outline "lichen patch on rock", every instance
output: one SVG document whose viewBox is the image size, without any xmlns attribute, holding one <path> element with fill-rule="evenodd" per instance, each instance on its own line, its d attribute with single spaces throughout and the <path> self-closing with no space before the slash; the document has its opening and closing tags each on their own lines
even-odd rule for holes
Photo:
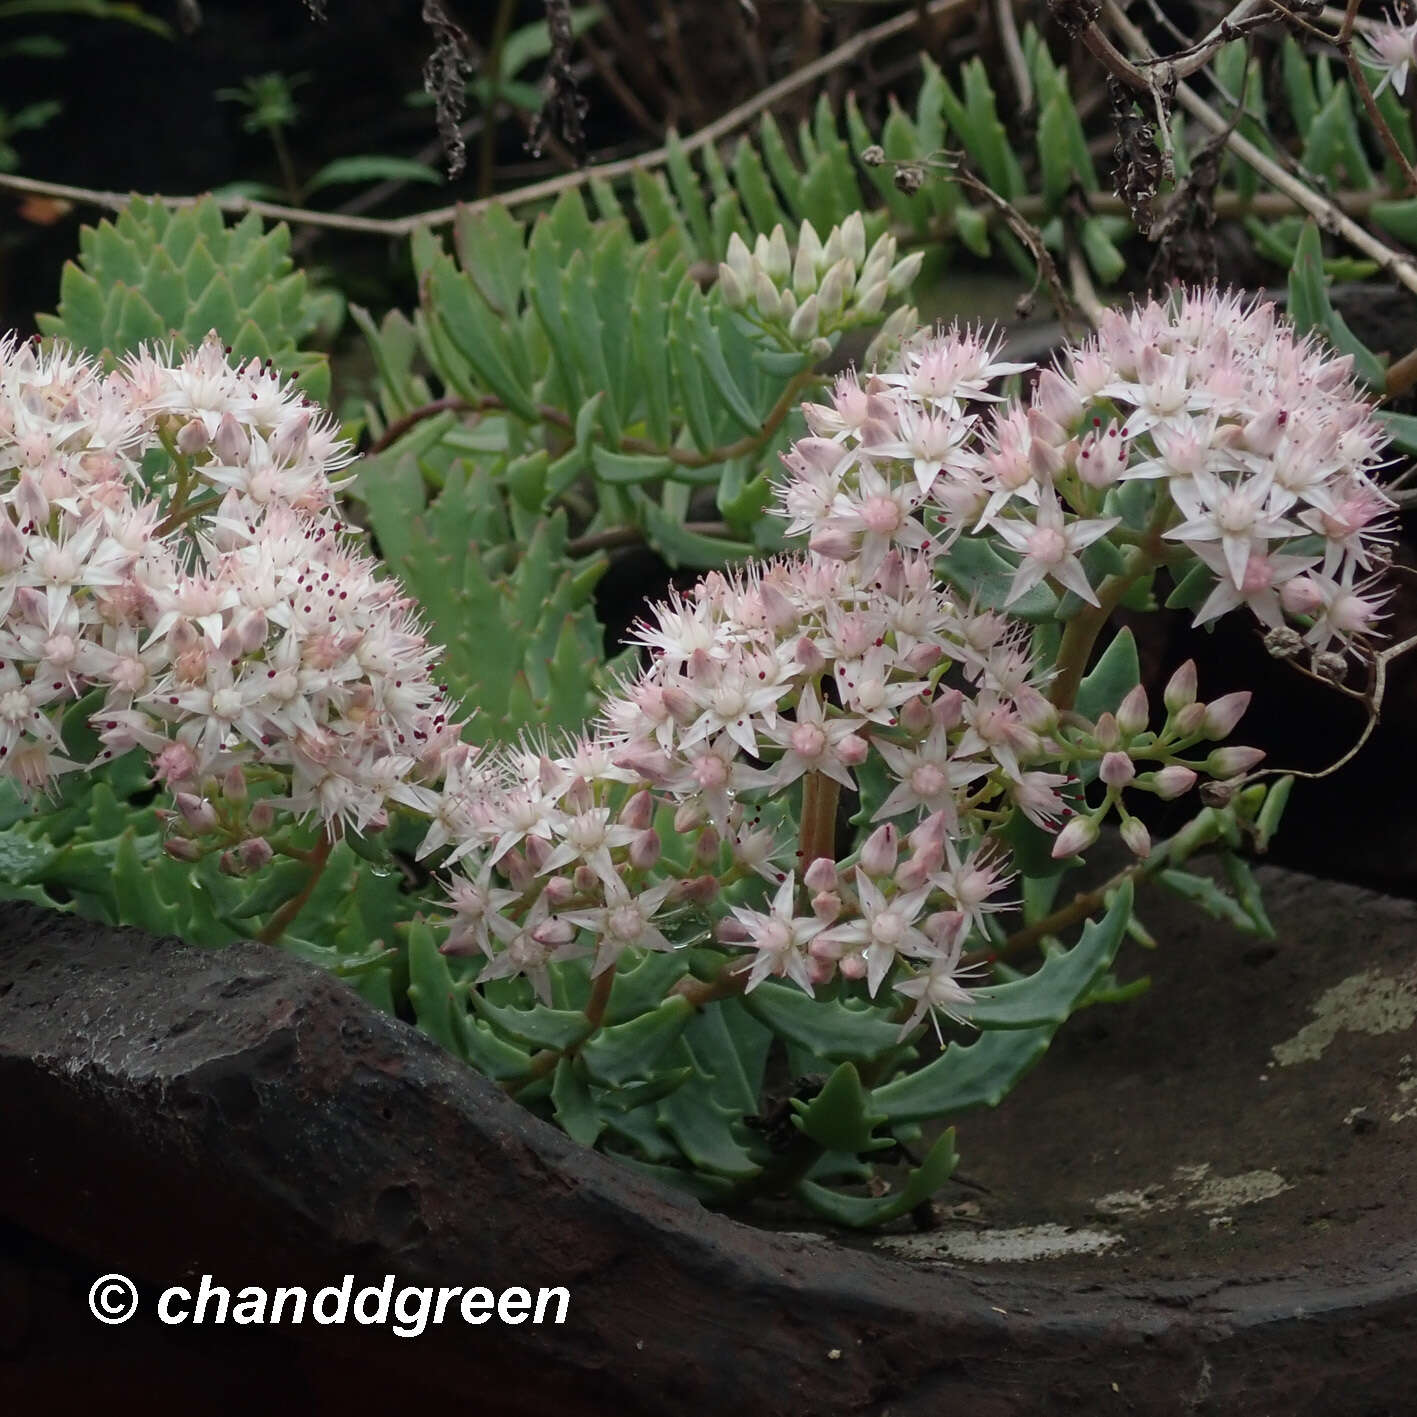
<svg viewBox="0 0 1417 1417">
<path fill-rule="evenodd" d="M 910 1235 L 884 1237 L 877 1242 L 879 1246 L 911 1259 L 936 1260 L 950 1259 L 983 1263 L 1007 1263 L 1104 1253 L 1122 1241 L 1122 1235 L 1101 1230 L 1077 1229 L 1053 1223 L 1005 1229 L 940 1230 Z"/>
<path fill-rule="evenodd" d="M 1375 1035 L 1410 1029 L 1417 1020 L 1417 991 L 1411 975 L 1394 977 L 1372 970 L 1365 970 L 1349 976 L 1322 994 L 1313 1007 L 1315 1017 L 1291 1038 L 1272 1049 L 1274 1061 L 1282 1067 L 1319 1059 L 1340 1031 L 1347 1030 Z"/>
<path fill-rule="evenodd" d="M 1291 1184 L 1273 1170 L 1254 1170 L 1228 1177 L 1214 1177 L 1203 1180 L 1194 1194 L 1185 1201 L 1188 1208 L 1211 1212 L 1227 1212 L 1236 1207 L 1270 1199 L 1289 1189 Z"/>
</svg>

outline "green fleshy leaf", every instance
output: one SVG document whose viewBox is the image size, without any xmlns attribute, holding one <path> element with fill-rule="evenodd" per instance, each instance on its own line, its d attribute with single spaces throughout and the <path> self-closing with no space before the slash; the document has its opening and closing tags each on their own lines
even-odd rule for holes
<svg viewBox="0 0 1417 1417">
<path fill-rule="evenodd" d="M 837 1224 L 858 1229 L 875 1227 L 905 1215 L 930 1198 L 949 1180 L 959 1160 L 954 1145 L 954 1131 L 951 1127 L 939 1137 L 919 1167 L 909 1172 L 906 1184 L 898 1194 L 873 1198 L 844 1195 L 810 1181 L 799 1183 L 795 1193 L 816 1213 Z"/>
<path fill-rule="evenodd" d="M 598 1113 L 582 1070 L 578 1068 L 573 1059 L 564 1057 L 556 1064 L 551 1093 L 557 1122 L 574 1140 L 588 1147 L 594 1145 L 605 1125 Z"/>
<path fill-rule="evenodd" d="M 1116 635 L 1092 670 L 1082 681 L 1078 690 L 1075 706 L 1077 712 L 1094 722 L 1104 711 L 1115 712 L 1125 697 L 1140 681 L 1139 657 L 1134 636 L 1129 628 L 1123 628 Z"/>
<path fill-rule="evenodd" d="M 800 1130 L 826 1150 L 855 1154 L 885 1149 L 895 1145 L 893 1137 L 874 1137 L 875 1128 L 886 1121 L 885 1114 L 872 1111 L 868 1092 L 862 1086 L 855 1065 L 846 1061 L 834 1071 L 815 1098 L 808 1103 L 793 1097 L 794 1123 Z"/>
<path fill-rule="evenodd" d="M 492 1024 L 504 1035 L 516 1042 L 537 1048 L 567 1051 L 587 1036 L 592 1026 L 582 1011 L 553 1009 L 538 1003 L 526 1008 L 500 1007 L 494 1005 L 474 988 L 469 994 L 470 1002 L 477 1015 Z"/>
<path fill-rule="evenodd" d="M 1033 1029 L 1044 1025 L 1059 1026 L 1069 1015 L 1100 973 L 1111 964 L 1125 931 L 1132 904 L 1132 885 L 1126 881 L 1117 891 L 1112 904 L 1101 922 L 1088 921 L 1077 944 L 1068 950 L 1052 953 L 1035 973 L 1014 982 L 971 990 L 972 998 L 965 1014 L 969 1022 L 982 1029 Z"/>
<path fill-rule="evenodd" d="M 677 1040 L 695 1013 L 694 1006 L 681 995 L 666 999 L 656 1008 L 625 1023 L 600 1029 L 581 1049 L 580 1054 L 592 1080 L 603 1085 L 617 1087 L 652 1074 L 658 1057 Z"/>
<path fill-rule="evenodd" d="M 899 1043 L 899 1026 L 887 1011 L 870 1006 L 852 1008 L 838 1000 L 810 997 L 795 987 L 766 980 L 744 996 L 743 1003 L 748 1012 L 781 1037 L 830 1062 L 870 1062 L 893 1050 Z"/>
</svg>

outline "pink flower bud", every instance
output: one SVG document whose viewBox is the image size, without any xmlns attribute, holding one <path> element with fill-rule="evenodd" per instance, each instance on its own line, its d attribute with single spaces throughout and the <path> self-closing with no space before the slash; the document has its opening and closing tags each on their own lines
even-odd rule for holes
<svg viewBox="0 0 1417 1417">
<path fill-rule="evenodd" d="M 837 757 L 842 764 L 849 767 L 859 766 L 869 754 L 869 745 L 865 739 L 854 733 L 843 735 L 837 745 Z"/>
<path fill-rule="evenodd" d="M 878 879 L 894 871 L 898 856 L 898 834 L 894 825 L 888 821 L 876 829 L 863 845 L 859 859 L 860 868 L 869 878 Z"/>
<path fill-rule="evenodd" d="M 1324 598 L 1321 589 L 1311 577 L 1301 575 L 1291 579 L 1282 586 L 1279 593 L 1280 603 L 1288 614 L 1296 616 L 1307 616 L 1316 614 L 1323 608 Z"/>
<path fill-rule="evenodd" d="M 1282 440 L 1287 420 L 1284 410 L 1277 407 L 1272 407 L 1263 411 L 1244 425 L 1244 439 L 1246 447 L 1251 451 L 1267 457 L 1274 453 Z"/>
<path fill-rule="evenodd" d="M 923 696 L 917 695 L 902 706 L 899 712 L 899 724 L 907 733 L 916 738 L 925 736 L 931 724 L 930 706 Z"/>
<path fill-rule="evenodd" d="M 1073 426 L 1083 410 L 1083 403 L 1075 386 L 1054 369 L 1045 369 L 1039 376 L 1033 395 L 1034 403 L 1041 413 L 1054 423 L 1065 429 Z"/>
<path fill-rule="evenodd" d="M 1262 761 L 1266 755 L 1264 751 L 1253 747 L 1230 746 L 1214 750 L 1208 757 L 1205 764 L 1206 771 L 1213 777 L 1224 780 L 1245 773 Z"/>
<path fill-rule="evenodd" d="M 237 854 L 244 869 L 248 871 L 260 870 L 270 863 L 274 855 L 273 849 L 264 837 L 256 836 L 242 841 L 237 848 Z"/>
<path fill-rule="evenodd" d="M 1121 736 L 1117 720 L 1111 712 L 1104 712 L 1098 717 L 1094 729 L 1094 737 L 1099 747 L 1107 751 L 1114 749 L 1119 745 Z"/>
<path fill-rule="evenodd" d="M 26 551 L 25 539 L 7 515 L 0 519 L 0 571 L 13 572 L 24 562 Z"/>
<path fill-rule="evenodd" d="M 694 801 L 687 801 L 680 804 L 676 810 L 673 822 L 674 832 L 679 835 L 686 835 L 701 825 L 706 819 L 706 812 L 702 803 Z"/>
<path fill-rule="evenodd" d="M 656 785 L 663 784 L 671 774 L 671 765 L 667 754 L 643 744 L 619 752 L 612 760 L 613 765 L 635 773 L 643 780 Z"/>
<path fill-rule="evenodd" d="M 853 534 L 839 528 L 827 526 L 819 529 L 809 539 L 809 550 L 814 554 L 830 560 L 844 561 L 852 559 L 857 553 L 858 548 L 856 538 Z"/>
<path fill-rule="evenodd" d="M 619 824 L 637 831 L 645 830 L 652 825 L 654 814 L 654 799 L 648 790 L 641 790 L 632 795 L 621 810 L 618 818 Z"/>
<path fill-rule="evenodd" d="M 576 895 L 589 895 L 599 887 L 599 878 L 593 868 L 583 862 L 574 869 L 572 880 Z"/>
<path fill-rule="evenodd" d="M 176 792 L 175 797 L 176 806 L 187 824 L 195 833 L 200 834 L 212 831 L 219 823 L 214 809 L 208 801 L 186 792 Z"/>
<path fill-rule="evenodd" d="M 1130 738 L 1145 731 L 1149 723 L 1149 705 L 1147 695 L 1142 685 L 1138 684 L 1124 698 L 1117 711 L 1117 724 L 1124 737 Z"/>
<path fill-rule="evenodd" d="M 822 985 L 830 981 L 836 971 L 835 961 L 813 957 L 807 961 L 808 977 L 814 986 Z"/>
<path fill-rule="evenodd" d="M 539 875 L 545 867 L 552 850 L 550 844 L 540 837 L 529 837 L 526 843 L 524 854 L 528 867 L 534 875 Z"/>
<path fill-rule="evenodd" d="M 902 598 L 906 590 L 903 559 L 898 549 L 892 547 L 876 572 L 876 588 L 885 596 L 898 600 Z"/>
<path fill-rule="evenodd" d="M 1163 800 L 1171 800 L 1191 790 L 1197 780 L 1197 775 L 1193 770 L 1178 764 L 1166 767 L 1155 773 L 1152 782 L 1152 789 L 1157 796 Z"/>
<path fill-rule="evenodd" d="M 833 923 L 838 917 L 842 908 L 841 897 L 834 892 L 825 890 L 817 892 L 812 898 L 811 905 L 814 916 L 827 924 Z"/>
<path fill-rule="evenodd" d="M 524 890 L 532 883 L 533 875 L 523 854 L 515 848 L 506 852 L 499 860 L 498 867 L 511 885 L 519 890 Z M 597 880 L 593 871 L 585 867 L 591 878 L 590 884 L 584 888 L 588 891 L 593 888 Z"/>
<path fill-rule="evenodd" d="M 1138 818 L 1132 817 L 1122 823 L 1121 834 L 1124 842 L 1133 855 L 1142 860 L 1150 856 L 1152 848 L 1151 836 L 1145 826 Z"/>
<path fill-rule="evenodd" d="M 1031 685 L 1023 684 L 1013 694 L 1014 705 L 1024 726 L 1034 733 L 1050 733 L 1058 724 L 1058 709 L 1041 693 Z"/>
<path fill-rule="evenodd" d="M 1206 705 L 1196 702 L 1185 705 L 1175 713 L 1175 726 L 1178 733 L 1185 738 L 1200 732 L 1205 719 Z"/>
<path fill-rule="evenodd" d="M 814 891 L 835 890 L 838 886 L 838 874 L 836 864 L 829 856 L 819 856 L 812 861 L 803 876 L 804 887 Z"/>
<path fill-rule="evenodd" d="M 908 892 L 922 888 L 929 879 L 934 870 L 938 869 L 939 861 L 932 865 L 927 857 L 918 853 L 906 859 L 896 870 L 893 878 L 896 885 L 901 891 Z"/>
<path fill-rule="evenodd" d="M 184 862 L 194 862 L 200 859 L 202 853 L 194 841 L 184 838 L 170 838 L 164 842 L 164 851 L 170 856 L 177 860 Z"/>
<path fill-rule="evenodd" d="M 947 951 L 952 948 L 958 936 L 968 928 L 968 918 L 961 911 L 937 911 L 928 916 L 923 923 L 922 930 L 940 950 Z"/>
<path fill-rule="evenodd" d="M 247 822 L 249 829 L 258 834 L 269 830 L 274 823 L 276 814 L 276 809 L 270 799 L 261 799 L 255 803 L 248 815 Z"/>
<path fill-rule="evenodd" d="M 1187 660 L 1172 675 L 1165 688 L 1163 697 L 1164 705 L 1169 712 L 1175 713 L 1196 701 L 1197 672 L 1194 660 Z"/>
<path fill-rule="evenodd" d="M 1098 824 L 1094 818 L 1087 816 L 1077 816 L 1065 827 L 1055 840 L 1051 853 L 1053 859 L 1065 859 L 1078 854 L 1094 844 L 1099 834 Z"/>
<path fill-rule="evenodd" d="M 1113 751 L 1105 754 L 1101 761 L 1099 775 L 1102 781 L 1109 787 L 1123 787 L 1131 783 L 1135 776 L 1135 767 L 1129 755 L 1124 752 Z"/>
<path fill-rule="evenodd" d="M 538 943 L 548 947 L 554 947 L 568 944 L 575 938 L 576 928 L 571 922 L 555 917 L 551 917 L 540 922 L 531 932 L 532 938 Z"/>
<path fill-rule="evenodd" d="M 235 803 L 243 803 L 247 800 L 248 790 L 243 768 L 240 764 L 234 764 L 226 773 L 222 780 L 222 795 L 225 800 Z"/>
<path fill-rule="evenodd" d="M 752 938 L 751 933 L 747 927 L 735 917 L 729 915 L 718 922 L 715 931 L 716 937 L 720 943 L 734 945 L 748 943 Z"/>
<path fill-rule="evenodd" d="M 245 430 L 232 413 L 226 412 L 221 419 L 213 443 L 216 454 L 225 465 L 232 466 L 242 464 L 250 452 L 250 442 Z"/>
<path fill-rule="evenodd" d="M 698 708 L 693 698 L 682 685 L 672 684 L 664 687 L 662 691 L 662 703 L 679 726 L 686 726 L 694 721 L 698 714 Z"/>
<path fill-rule="evenodd" d="M 239 877 L 245 874 L 236 854 L 235 851 L 229 850 L 221 853 L 218 862 L 218 869 L 222 874 L 234 877 Z"/>
<path fill-rule="evenodd" d="M 176 438 L 177 449 L 184 455 L 190 457 L 206 448 L 209 442 L 209 436 L 202 419 L 194 418 L 185 424 L 179 431 Z"/>
<path fill-rule="evenodd" d="M 542 897 L 552 909 L 562 907 L 575 896 L 575 888 L 571 879 L 559 874 L 549 878 L 543 887 Z"/>
<path fill-rule="evenodd" d="M 759 592 L 765 620 L 769 628 L 779 635 L 783 635 L 797 624 L 799 619 L 798 611 L 789 598 L 775 585 L 768 581 L 760 583 Z"/>
<path fill-rule="evenodd" d="M 958 725 L 963 719 L 964 695 L 959 689 L 947 688 L 938 693 L 931 706 L 931 714 L 935 725 L 948 732 Z"/>
<path fill-rule="evenodd" d="M 671 894 L 679 900 L 700 904 L 709 904 L 719 892 L 719 881 L 715 875 L 702 875 L 680 882 Z"/>
<path fill-rule="evenodd" d="M 908 834 L 907 842 L 915 853 L 939 853 L 943 859 L 944 845 L 949 836 L 949 826 L 946 814 L 942 811 L 936 811 L 922 821 Z"/>
<path fill-rule="evenodd" d="M 629 865 L 637 870 L 650 870 L 658 861 L 661 854 L 661 840 L 657 832 L 648 828 L 636 835 L 629 845 L 628 854 Z"/>
<path fill-rule="evenodd" d="M 941 646 L 925 643 L 914 645 L 901 662 L 912 674 L 920 674 L 928 672 L 945 656 Z"/>
<path fill-rule="evenodd" d="M 713 826 L 707 826 L 700 832 L 694 847 L 693 855 L 696 862 L 705 865 L 717 860 L 721 841 L 719 833 Z"/>
<path fill-rule="evenodd" d="M 841 975 L 846 979 L 855 981 L 865 977 L 868 967 L 863 957 L 857 953 L 843 957 L 838 965 Z"/>
<path fill-rule="evenodd" d="M 794 650 L 794 661 L 809 675 L 815 675 L 825 667 L 826 659 L 822 652 L 809 637 L 803 636 L 798 640 Z"/>
<path fill-rule="evenodd" d="M 1200 730 L 1205 737 L 1216 740 L 1225 738 L 1236 726 L 1248 707 L 1252 697 L 1251 691 L 1238 691 L 1224 696 L 1207 704 Z"/>
</svg>

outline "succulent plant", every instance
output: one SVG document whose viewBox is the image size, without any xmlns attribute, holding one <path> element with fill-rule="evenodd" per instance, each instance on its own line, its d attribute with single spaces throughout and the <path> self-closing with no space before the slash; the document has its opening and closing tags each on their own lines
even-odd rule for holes
<svg viewBox="0 0 1417 1417">
<path fill-rule="evenodd" d="M 316 401 L 328 401 L 329 369 L 325 354 L 299 347 L 316 328 L 341 314 L 328 294 L 311 292 L 305 272 L 295 270 L 289 253 L 290 233 L 283 223 L 267 231 L 254 213 L 229 226 L 215 201 L 207 197 L 188 207 L 173 210 L 137 196 L 116 218 L 80 230 L 80 259 L 65 264 L 57 314 L 37 316 L 39 329 L 109 361 L 146 341 L 171 340 L 180 351 L 215 330 L 239 358 L 270 360 Z"/>
</svg>

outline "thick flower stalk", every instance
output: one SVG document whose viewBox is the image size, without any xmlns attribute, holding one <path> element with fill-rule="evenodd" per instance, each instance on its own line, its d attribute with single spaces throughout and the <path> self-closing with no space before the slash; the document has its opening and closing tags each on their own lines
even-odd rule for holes
<svg viewBox="0 0 1417 1417">
<path fill-rule="evenodd" d="M 177 362 L 160 351 L 141 351 L 112 374 L 61 348 L 46 353 L 9 341 L 0 346 L 0 626 L 0 769 L 28 795 L 84 765 L 65 757 L 60 725 L 67 707 L 96 692 L 90 721 L 101 737 L 100 763 L 138 747 L 151 755 L 156 778 L 176 794 L 189 828 L 211 826 L 210 797 L 247 802 L 246 777 L 277 783 L 284 795 L 263 794 L 265 820 L 276 807 L 323 821 L 331 834 L 381 826 L 392 804 L 432 811 L 446 768 L 469 752 L 430 670 L 434 655 L 413 607 L 346 533 L 335 507 L 336 474 L 352 457 L 331 423 L 267 367 L 233 368 L 215 336 Z M 266 858 L 254 848 L 241 857 L 247 868 Z"/>
</svg>

